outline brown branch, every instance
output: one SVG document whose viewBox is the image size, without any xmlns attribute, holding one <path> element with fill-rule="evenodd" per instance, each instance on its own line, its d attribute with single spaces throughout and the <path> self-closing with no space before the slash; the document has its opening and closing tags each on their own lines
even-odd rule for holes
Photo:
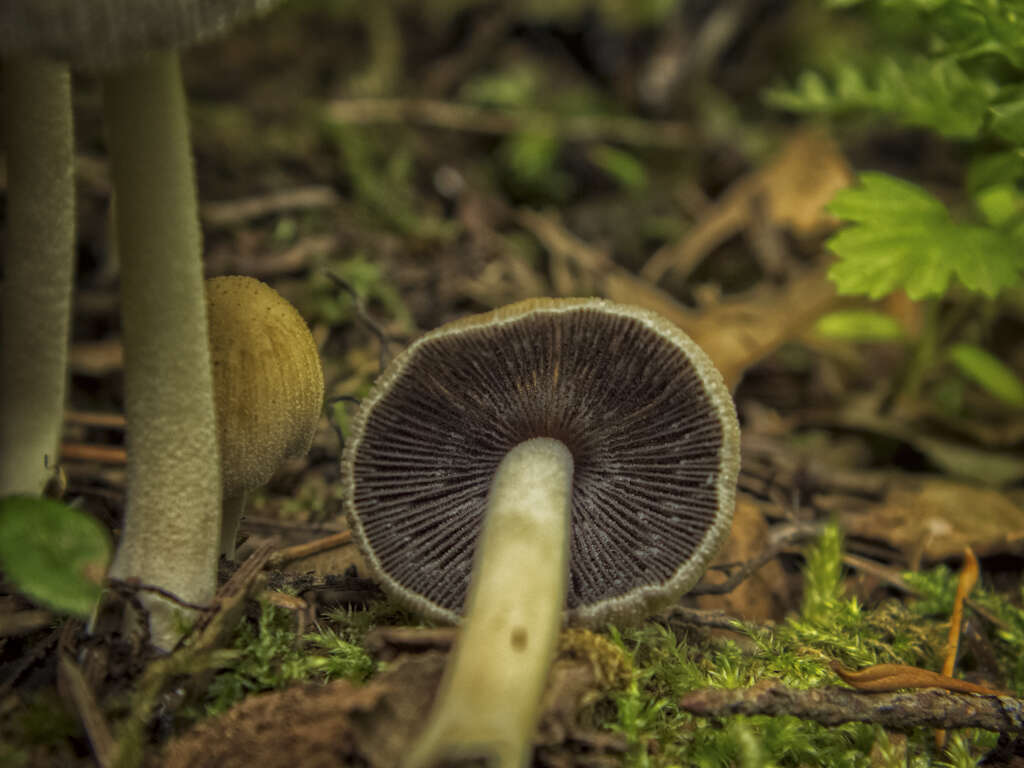
<svg viewBox="0 0 1024 768">
<path fill-rule="evenodd" d="M 108 723 L 91 687 L 82 671 L 69 655 L 61 653 L 58 670 L 60 680 L 83 725 L 93 750 L 94 757 L 100 768 L 113 768 L 117 757 L 117 746 Z"/>
<path fill-rule="evenodd" d="M 680 709 L 701 717 L 718 717 L 741 714 L 792 715 L 827 725 L 836 725 L 854 721 L 871 723 L 895 730 L 907 730 L 919 726 L 945 729 L 972 727 L 1004 733 L 1024 731 L 1024 700 L 1007 696 L 987 696 L 956 693 L 935 689 L 897 693 L 863 693 L 844 688 L 831 686 L 803 690 L 790 688 L 774 681 L 765 681 L 751 688 L 726 690 L 722 689 L 706 689 L 693 692 L 683 697 L 679 703 Z"/>
<path fill-rule="evenodd" d="M 539 126 L 551 129 L 563 140 L 576 142 L 607 141 L 631 145 L 675 149 L 692 143 L 694 136 L 692 128 L 683 122 L 647 120 L 621 115 L 565 115 L 533 109 L 519 109 L 511 110 L 480 107 L 468 104 L 429 99 L 358 98 L 332 101 L 327 105 L 325 113 L 328 119 L 345 125 L 400 124 L 415 124 L 426 127 L 493 135 L 517 133 Z"/>
<path fill-rule="evenodd" d="M 804 541 L 820 534 L 822 526 L 812 523 L 796 522 L 775 527 L 770 534 L 768 543 L 755 557 L 739 565 L 738 569 L 723 582 L 715 584 L 701 583 L 689 591 L 688 595 L 723 594 L 729 593 L 761 567 L 787 549 L 795 542 Z"/>
<path fill-rule="evenodd" d="M 344 546 L 350 543 L 352 539 L 351 531 L 346 530 L 326 537 L 281 549 L 271 555 L 267 560 L 266 567 L 273 568 L 279 568 L 291 562 L 319 553 Z"/>
</svg>

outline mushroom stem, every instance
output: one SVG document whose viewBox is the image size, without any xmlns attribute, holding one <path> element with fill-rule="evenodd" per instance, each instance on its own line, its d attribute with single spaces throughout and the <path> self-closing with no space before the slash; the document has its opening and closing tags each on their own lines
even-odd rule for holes
<svg viewBox="0 0 1024 768">
<path fill-rule="evenodd" d="M 55 466 L 64 406 L 70 302 L 74 259 L 74 198 L 72 120 L 69 67 L 43 59 L 23 58 L 3 62 L 3 120 L 7 149 L 7 241 L 0 315 L 0 496 L 17 493 L 39 494 Z"/>
<path fill-rule="evenodd" d="M 232 495 L 225 495 L 222 506 L 221 532 L 220 543 L 220 554 L 231 560 L 235 558 L 237 536 L 240 522 L 245 506 L 247 494 L 244 490 Z"/>
<path fill-rule="evenodd" d="M 517 445 L 504 457 L 490 486 L 484 526 L 476 551 L 466 613 L 427 725 L 408 755 L 404 768 L 425 768 L 442 759 L 484 757 L 500 768 L 520 768 L 527 765 L 547 675 L 556 650 L 568 580 L 568 535 L 574 459 L 563 442 L 548 438 L 534 438 Z"/>
<path fill-rule="evenodd" d="M 191 603 L 207 603 L 215 592 L 220 529 L 221 487 L 197 204 L 184 94 L 177 54 L 167 51 L 104 79 L 104 116 L 109 136 L 112 175 L 117 195 L 117 235 L 121 261 L 122 320 L 125 357 L 125 405 L 129 454 L 127 507 L 122 537 L 110 575 L 158 586 Z M 182 635 L 181 607 L 151 593 L 141 593 L 149 614 L 151 637 L 155 646 L 169 650 Z"/>
</svg>

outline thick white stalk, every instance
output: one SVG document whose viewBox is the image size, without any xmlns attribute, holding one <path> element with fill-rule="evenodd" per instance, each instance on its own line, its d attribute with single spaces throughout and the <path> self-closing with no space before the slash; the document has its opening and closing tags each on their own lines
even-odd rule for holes
<svg viewBox="0 0 1024 768">
<path fill-rule="evenodd" d="M 568 579 L 568 535 L 573 469 L 573 460 L 566 446 L 553 438 L 535 438 L 513 447 L 500 464 L 490 489 L 483 531 L 477 548 L 465 616 L 428 722 L 405 762 L 406 768 L 425 768 L 444 758 L 484 757 L 499 768 L 520 768 L 528 764 L 543 691 L 556 649 Z"/>
<path fill-rule="evenodd" d="M 68 335 L 74 259 L 74 196 L 72 118 L 69 67 L 43 59 L 27 58 L 3 61 L 3 121 L 7 151 L 7 237 L 2 296 L 0 306 L 0 496 L 15 493 L 40 494 L 55 465 L 64 410 Z"/>
<path fill-rule="evenodd" d="M 117 233 L 121 264 L 122 323 L 125 354 L 125 404 L 128 446 L 128 495 L 124 531 L 110 574 L 158 586 L 191 603 L 207 603 L 215 592 L 220 533 L 221 487 L 196 195 L 184 92 L 176 53 L 156 53 L 132 68 L 107 77 L 104 82 L 104 115 L 110 142 L 111 169 L 117 197 Z M 171 648 L 182 633 L 181 607 L 154 595 L 145 594 L 153 642 L 160 648 Z"/>
</svg>

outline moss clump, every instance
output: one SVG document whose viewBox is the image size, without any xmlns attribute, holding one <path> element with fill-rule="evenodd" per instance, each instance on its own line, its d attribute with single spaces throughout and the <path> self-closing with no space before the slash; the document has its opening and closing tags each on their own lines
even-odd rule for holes
<svg viewBox="0 0 1024 768">
<path fill-rule="evenodd" d="M 246 621 L 239 627 L 232 646 L 234 653 L 229 659 L 229 666 L 212 680 L 201 708 L 190 713 L 195 717 L 223 712 L 249 693 L 278 689 L 300 680 L 325 682 L 341 678 L 364 682 L 373 672 L 376 665 L 365 651 L 339 630 L 324 628 L 300 636 L 295 633 L 294 618 L 287 610 L 262 602 L 260 616 L 255 626 Z"/>
<path fill-rule="evenodd" d="M 931 730 L 919 729 L 905 742 L 893 742 L 881 727 L 857 722 L 831 728 L 793 717 L 737 716 L 714 719 L 697 718 L 679 710 L 675 703 L 684 693 L 704 687 L 737 688 L 770 678 L 801 688 L 839 683 L 827 665 L 833 658 L 854 669 L 873 663 L 904 663 L 937 669 L 948 625 L 948 611 L 935 616 L 930 611 L 951 601 L 957 579 L 937 568 L 914 582 L 926 597 L 915 604 L 891 600 L 869 609 L 843 592 L 842 539 L 836 526 L 830 526 L 806 555 L 802 609 L 776 628 L 736 624 L 737 637 L 728 638 L 676 623 L 650 623 L 638 628 L 611 632 L 611 638 L 632 658 L 634 674 L 623 692 L 614 696 L 615 709 L 604 726 L 625 736 L 628 743 L 627 765 L 636 767 L 690 765 L 712 768 L 731 766 L 765 766 L 974 765 L 995 742 L 994 733 L 952 734 L 946 753 L 936 756 Z M 1006 623 L 995 632 L 1009 676 L 1015 685 L 1024 638 L 1024 612 L 999 595 L 983 590 L 975 597 Z"/>
</svg>

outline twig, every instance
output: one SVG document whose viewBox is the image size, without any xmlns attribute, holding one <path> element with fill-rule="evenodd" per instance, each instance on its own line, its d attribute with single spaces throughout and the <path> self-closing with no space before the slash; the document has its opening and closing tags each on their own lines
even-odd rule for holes
<svg viewBox="0 0 1024 768">
<path fill-rule="evenodd" d="M 21 676 L 47 653 L 49 649 L 60 637 L 61 629 L 55 629 L 41 640 L 37 642 L 13 664 L 13 669 L 7 678 L 0 686 L 0 700 L 6 699 L 8 693 Z"/>
<path fill-rule="evenodd" d="M 147 592 L 155 594 L 181 607 L 202 613 L 208 613 L 217 609 L 215 604 L 207 605 L 192 603 L 184 600 L 172 592 L 156 585 L 151 585 L 131 580 L 123 580 L 112 578 L 107 578 L 107 586 L 120 595 L 133 594 L 139 592 Z"/>
<path fill-rule="evenodd" d="M 719 610 L 706 610 L 694 609 L 678 605 L 671 608 L 670 618 L 679 620 L 687 624 L 734 631 L 739 631 L 741 627 L 750 626 L 748 622 Z"/>
<path fill-rule="evenodd" d="M 117 747 L 106 719 L 98 704 L 93 692 L 80 668 L 66 653 L 62 653 L 59 662 L 59 673 L 65 689 L 80 718 L 93 749 L 93 753 L 100 768 L 111 768 L 115 763 Z"/>
<path fill-rule="evenodd" d="M 676 149 L 691 144 L 695 137 L 691 126 L 683 122 L 648 120 L 622 115 L 565 115 L 534 109 L 504 110 L 431 99 L 362 98 L 331 101 L 326 107 L 328 120 L 346 125 L 373 124 L 416 124 L 427 127 L 493 135 L 506 135 L 540 127 L 554 131 L 562 140 L 574 142 L 607 141 L 630 145 Z"/>
<path fill-rule="evenodd" d="M 773 681 L 765 681 L 751 688 L 725 690 L 721 689 L 706 689 L 693 692 L 683 697 L 679 703 L 680 708 L 696 716 L 715 717 L 740 714 L 792 715 L 829 726 L 856 721 L 877 724 L 889 729 L 905 731 L 915 727 L 954 728 L 975 727 L 998 732 L 1018 732 L 1024 729 L 1024 700 L 1007 696 L 990 696 L 955 693 L 933 688 L 910 693 L 862 693 L 845 688 L 832 686 L 803 690 L 790 688 Z"/>
<path fill-rule="evenodd" d="M 349 544 L 352 538 L 351 531 L 345 531 L 316 540 L 284 548 L 272 554 L 267 560 L 266 567 L 273 568 L 279 568 L 288 563 L 322 552 Z"/>
<path fill-rule="evenodd" d="M 371 318 L 366 309 L 364 297 L 347 281 L 330 271 L 324 272 L 330 280 L 352 297 L 356 313 L 359 318 L 378 340 L 380 347 L 380 355 L 379 360 L 380 370 L 384 370 L 390 360 L 390 354 L 388 350 L 389 337 L 377 323 Z"/>
<path fill-rule="evenodd" d="M 333 410 L 329 410 L 327 413 L 328 422 L 334 431 L 338 439 L 339 445 L 339 452 L 343 454 L 345 446 L 345 437 L 340 424 L 333 419 Z M 358 406 L 361 401 L 354 396 L 342 395 L 329 398 L 325 401 L 325 408 L 339 402 L 347 402 L 352 403 Z"/>
<path fill-rule="evenodd" d="M 127 461 L 127 454 L 124 448 L 114 446 L 91 444 L 71 443 L 65 442 L 60 444 L 60 457 L 62 461 L 89 461 L 107 464 L 124 465 Z"/>
<path fill-rule="evenodd" d="M 942 671 L 944 675 L 951 677 L 955 669 L 960 643 L 960 639 L 963 629 L 963 617 L 965 601 L 976 584 L 979 577 L 979 565 L 971 547 L 967 546 L 965 550 L 964 564 L 961 570 L 954 602 Z M 942 749 L 946 743 L 946 732 L 942 729 L 935 731 L 935 740 L 938 748 Z"/>
<path fill-rule="evenodd" d="M 0 638 L 27 634 L 50 625 L 54 622 L 54 615 L 49 611 L 37 609 L 29 609 L 0 613 Z"/>
<path fill-rule="evenodd" d="M 119 413 L 90 412 L 66 410 L 64 416 L 64 421 L 68 424 L 73 424 L 90 427 L 116 429 L 123 430 L 126 423 L 124 415 Z"/>
<path fill-rule="evenodd" d="M 312 185 L 310 186 L 281 190 L 262 195 L 227 201 L 202 203 L 200 214 L 203 222 L 209 226 L 220 227 L 227 227 L 251 220 L 289 211 L 329 207 L 338 202 L 338 195 L 331 187 L 324 185 Z"/>
<path fill-rule="evenodd" d="M 265 578 L 262 572 L 266 562 L 277 547 L 277 540 L 270 540 L 259 546 L 218 591 L 213 600 L 214 610 L 200 617 L 192 633 L 184 638 L 174 652 L 151 663 L 147 668 L 131 697 L 130 714 L 120 725 L 115 768 L 132 768 L 142 763 L 142 738 L 162 691 L 172 679 L 183 675 L 191 678 L 193 687 L 201 687 L 207 673 L 225 661 L 216 650 L 222 647 L 242 615 L 247 597 L 263 587 Z"/>
<path fill-rule="evenodd" d="M 766 563 L 773 559 L 795 542 L 808 539 L 820 534 L 822 526 L 812 523 L 801 523 L 797 522 L 775 527 L 770 534 L 768 543 L 757 556 L 740 565 L 739 569 L 723 582 L 716 584 L 699 584 L 687 594 L 691 595 L 722 594 L 729 593 Z"/>
</svg>

